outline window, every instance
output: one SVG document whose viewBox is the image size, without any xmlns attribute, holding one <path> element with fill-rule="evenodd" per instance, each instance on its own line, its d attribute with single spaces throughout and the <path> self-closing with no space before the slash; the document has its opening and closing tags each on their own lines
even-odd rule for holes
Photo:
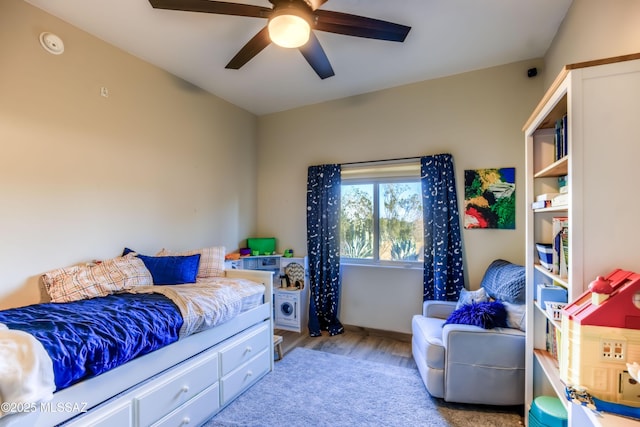
<svg viewBox="0 0 640 427">
<path fill-rule="evenodd" d="M 412 164 L 374 167 L 352 169 L 348 168 L 343 169 L 341 191 L 341 258 L 348 262 L 367 264 L 394 264 L 421 263 L 423 259 L 423 225 L 421 184 L 419 178 L 419 165 Z"/>
</svg>

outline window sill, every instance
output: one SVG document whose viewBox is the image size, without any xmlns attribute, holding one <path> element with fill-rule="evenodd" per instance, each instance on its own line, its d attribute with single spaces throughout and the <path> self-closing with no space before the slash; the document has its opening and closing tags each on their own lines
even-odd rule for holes
<svg viewBox="0 0 640 427">
<path fill-rule="evenodd" d="M 365 262 L 341 261 L 341 266 L 355 267 L 376 268 L 392 269 L 413 270 L 423 270 L 423 266 L 422 263 L 395 263 Z"/>
</svg>

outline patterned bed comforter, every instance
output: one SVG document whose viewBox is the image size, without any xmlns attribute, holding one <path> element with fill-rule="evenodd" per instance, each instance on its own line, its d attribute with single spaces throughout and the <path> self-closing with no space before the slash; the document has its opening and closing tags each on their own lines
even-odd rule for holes
<svg viewBox="0 0 640 427">
<path fill-rule="evenodd" d="M 225 322 L 236 316 L 246 308 L 247 302 L 251 306 L 261 303 L 265 287 L 261 284 L 242 279 L 217 278 L 203 283 L 169 286 L 146 286 L 136 288 L 136 293 L 125 293 L 65 303 L 46 303 L 0 311 L 0 331 L 24 331 L 41 343 L 52 363 L 56 390 L 60 390 L 80 381 L 103 373 L 139 356 L 149 353 L 189 335 Z M 7 338 L 10 334 L 6 333 L 4 338 L 0 340 L 0 372 L 13 372 L 24 356 L 24 348 Z M 23 373 L 11 378 L 0 375 L 0 391 L 4 386 L 13 388 L 20 387 L 15 377 L 29 377 Z M 37 401 L 30 384 L 24 384 L 23 402 Z M 40 368 L 49 364 L 45 359 L 37 364 Z M 46 398 L 49 391 L 39 398 Z M 1 383 L 11 380 L 12 384 Z"/>
</svg>

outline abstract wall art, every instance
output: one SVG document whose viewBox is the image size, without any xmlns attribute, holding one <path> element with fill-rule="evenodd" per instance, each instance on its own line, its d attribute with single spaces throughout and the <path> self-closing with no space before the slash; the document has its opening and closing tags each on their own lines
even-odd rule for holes
<svg viewBox="0 0 640 427">
<path fill-rule="evenodd" d="M 465 176 L 464 229 L 515 229 L 515 168 L 495 168 L 488 169 L 465 170 Z"/>
</svg>

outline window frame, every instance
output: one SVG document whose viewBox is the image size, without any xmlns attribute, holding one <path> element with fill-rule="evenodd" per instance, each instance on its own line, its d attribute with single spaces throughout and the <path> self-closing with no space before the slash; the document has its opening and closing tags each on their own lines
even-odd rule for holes
<svg viewBox="0 0 640 427">
<path fill-rule="evenodd" d="M 342 178 L 341 183 L 341 187 L 347 185 L 373 185 L 373 256 L 371 259 L 367 258 L 355 258 L 340 256 L 341 264 L 349 265 L 376 266 L 402 268 L 423 268 L 423 260 L 412 261 L 402 260 L 381 260 L 379 252 L 380 250 L 380 184 L 407 183 L 421 183 L 419 175 L 406 176 L 375 176 L 363 178 Z M 340 236 L 341 240 L 340 245 L 342 245 L 342 232 Z M 421 187 L 419 193 L 421 196 Z M 422 246 L 424 249 L 424 240 Z"/>
</svg>

